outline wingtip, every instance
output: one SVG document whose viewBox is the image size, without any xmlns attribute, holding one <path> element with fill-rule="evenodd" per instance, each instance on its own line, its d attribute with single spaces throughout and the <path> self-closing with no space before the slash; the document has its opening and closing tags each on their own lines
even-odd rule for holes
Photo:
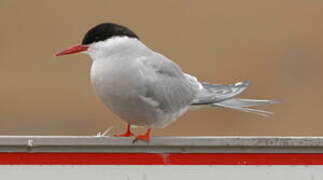
<svg viewBox="0 0 323 180">
<path fill-rule="evenodd" d="M 241 81 L 247 86 L 249 86 L 251 83 L 251 81 L 247 80 L 243 80 L 245 81 Z"/>
<path fill-rule="evenodd" d="M 282 103 L 280 102 L 282 101 L 278 100 L 273 99 L 272 101 L 271 99 L 269 104 L 277 104 Z"/>
<path fill-rule="evenodd" d="M 233 85 L 238 86 L 246 86 L 246 87 L 250 85 L 251 82 L 248 80 L 244 80 L 239 82 L 238 82 Z"/>
</svg>

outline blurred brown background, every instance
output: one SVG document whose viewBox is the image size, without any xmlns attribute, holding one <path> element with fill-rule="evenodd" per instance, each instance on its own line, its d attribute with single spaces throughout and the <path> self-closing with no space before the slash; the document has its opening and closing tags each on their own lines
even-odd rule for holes
<svg viewBox="0 0 323 180">
<path fill-rule="evenodd" d="M 104 131 L 107 127 L 114 126 L 114 132 L 121 131 L 123 125 L 121 121 L 100 103 L 91 87 L 89 78 L 90 58 L 84 55 L 76 55 L 57 58 L 53 56 L 55 52 L 80 42 L 85 32 L 91 27 L 102 22 L 114 22 L 128 26 L 138 34 L 143 42 L 153 49 L 160 52 L 174 60 L 186 71 L 198 77 L 202 81 L 217 83 L 230 83 L 247 79 L 252 81 L 252 86 L 241 96 L 251 98 L 272 98 L 282 100 L 281 104 L 264 107 L 263 109 L 274 111 L 275 115 L 269 118 L 265 118 L 252 114 L 226 109 L 210 109 L 190 112 L 169 127 L 155 131 L 155 135 L 275 135 L 303 135 L 310 136 L 323 135 L 323 120 L 322 115 L 323 99 L 321 95 L 323 88 L 322 76 L 323 60 L 323 1 L 215 1 L 211 0 L 205 1 L 182 0 L 178 1 L 122 1 L 118 0 L 92 1 L 36 1 L 0 0 L 0 135 L 93 135 L 100 131 Z"/>
</svg>

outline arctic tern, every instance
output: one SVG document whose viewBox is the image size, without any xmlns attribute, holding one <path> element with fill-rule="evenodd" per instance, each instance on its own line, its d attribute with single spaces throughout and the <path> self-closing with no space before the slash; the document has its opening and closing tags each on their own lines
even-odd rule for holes
<svg viewBox="0 0 323 180">
<path fill-rule="evenodd" d="M 250 108 L 248 107 L 277 103 L 273 100 L 264 100 L 235 98 L 248 88 L 249 81 L 242 81 L 234 84 L 224 85 L 199 82 L 196 77 L 186 73 L 175 63 L 165 56 L 154 51 L 141 42 L 138 36 L 128 28 L 124 26 L 112 23 L 102 23 L 90 29 L 85 35 L 81 44 L 64 50 L 56 54 L 56 56 L 78 53 L 82 52 L 89 55 L 92 60 L 91 73 L 91 82 L 99 99 L 111 110 L 120 117 L 127 123 L 127 128 L 124 134 L 114 135 L 120 137 L 127 137 L 134 136 L 131 130 L 131 125 L 147 127 L 147 131 L 143 134 L 136 136 L 135 140 L 149 141 L 152 133 L 152 128 L 162 128 L 173 122 L 184 113 L 190 110 L 213 107 L 229 108 L 264 115 L 270 115 L 271 112 Z"/>
</svg>

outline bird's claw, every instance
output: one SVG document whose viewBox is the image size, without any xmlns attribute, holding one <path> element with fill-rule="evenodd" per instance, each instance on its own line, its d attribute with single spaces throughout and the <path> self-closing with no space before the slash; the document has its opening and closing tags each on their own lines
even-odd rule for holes
<svg viewBox="0 0 323 180">
<path fill-rule="evenodd" d="M 133 144 L 140 140 L 141 141 L 145 141 L 143 142 L 149 143 L 151 138 L 151 137 L 145 134 L 144 135 L 140 135 L 136 136 L 134 140 L 132 142 Z"/>
<path fill-rule="evenodd" d="M 130 137 L 135 135 L 131 132 L 127 132 L 123 134 L 118 134 L 112 136 L 116 137 Z"/>
</svg>

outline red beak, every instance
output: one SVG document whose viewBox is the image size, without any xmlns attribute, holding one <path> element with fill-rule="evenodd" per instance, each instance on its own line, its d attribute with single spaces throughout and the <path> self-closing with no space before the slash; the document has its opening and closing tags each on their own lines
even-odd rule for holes
<svg viewBox="0 0 323 180">
<path fill-rule="evenodd" d="M 62 56 L 64 55 L 77 53 L 85 51 L 88 49 L 88 46 L 82 45 L 77 45 L 75 46 L 74 46 L 70 48 L 69 48 L 57 53 L 56 56 Z"/>
</svg>

